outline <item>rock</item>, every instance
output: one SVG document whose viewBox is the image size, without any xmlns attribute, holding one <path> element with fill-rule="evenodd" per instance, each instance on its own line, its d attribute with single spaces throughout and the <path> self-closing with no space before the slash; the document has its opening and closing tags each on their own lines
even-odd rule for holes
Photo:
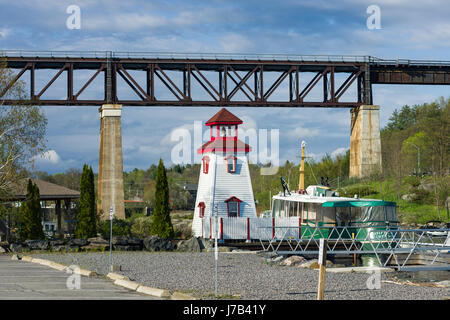
<svg viewBox="0 0 450 320">
<path fill-rule="evenodd" d="M 87 241 L 88 241 L 90 245 L 104 246 L 105 245 L 109 246 L 109 241 L 106 240 L 100 237 L 95 237 L 93 238 L 88 238 Z"/>
<path fill-rule="evenodd" d="M 303 268 L 318 269 L 319 267 L 318 261 L 317 259 L 313 259 L 299 265 L 297 266 Z M 326 266 L 330 266 L 334 264 L 331 261 L 327 260 L 326 260 Z"/>
<path fill-rule="evenodd" d="M 284 259 L 284 256 L 277 256 L 275 257 L 274 257 L 270 260 L 273 262 L 278 262 Z"/>
<path fill-rule="evenodd" d="M 10 251 L 13 252 L 23 252 L 28 250 L 23 246 L 23 245 L 15 243 L 11 243 L 9 247 Z"/>
<path fill-rule="evenodd" d="M 444 287 L 449 288 L 450 286 L 450 280 L 446 280 L 442 281 L 436 282 L 436 284 Z"/>
<path fill-rule="evenodd" d="M 159 237 L 155 236 L 148 236 L 150 237 L 146 237 L 143 241 L 143 244 L 146 250 L 151 251 L 173 251 L 174 247 L 171 241 L 167 239 L 163 239 Z"/>
<path fill-rule="evenodd" d="M 7 253 L 9 250 L 9 243 L 5 241 L 4 242 L 0 242 L 0 253 Z"/>
<path fill-rule="evenodd" d="M 287 258 L 280 262 L 280 265 L 283 266 L 293 266 L 297 264 L 305 263 L 307 261 L 304 257 L 295 255 Z"/>
<path fill-rule="evenodd" d="M 209 252 L 211 248 L 215 247 L 214 246 L 214 242 L 213 240 L 198 238 L 199 244 L 200 244 L 200 248 L 202 251 L 206 251 Z"/>
<path fill-rule="evenodd" d="M 218 252 L 232 252 L 232 248 L 228 247 L 219 246 L 218 248 Z M 207 251 L 205 252 L 213 252 L 215 251 L 215 247 L 214 246 L 205 250 Z"/>
<path fill-rule="evenodd" d="M 15 254 L 11 256 L 11 260 L 21 260 L 22 259 L 21 256 L 20 256 L 16 254 Z"/>
<path fill-rule="evenodd" d="M 53 248 L 53 247 L 57 246 L 61 246 L 65 244 L 64 240 L 50 240 L 49 242 L 49 246 Z"/>
<path fill-rule="evenodd" d="M 72 247 L 68 245 L 55 245 L 53 246 L 52 247 L 52 251 L 59 252 L 69 251 L 75 247 Z M 78 248 L 77 246 L 76 248 Z"/>
<path fill-rule="evenodd" d="M 85 250 L 103 250 L 109 249 L 109 241 L 106 240 L 100 237 L 93 237 L 95 238 L 91 238 L 87 239 L 88 243 L 87 245 L 81 246 L 80 245 L 80 249 Z"/>
<path fill-rule="evenodd" d="M 48 241 L 46 240 L 26 240 L 25 242 L 30 249 L 33 250 L 47 250 L 49 246 L 48 245 Z"/>
<path fill-rule="evenodd" d="M 199 241 L 196 237 L 191 237 L 190 239 L 186 240 L 182 240 L 178 243 L 177 250 L 177 251 L 184 252 L 201 252 L 201 249 Z"/>
<path fill-rule="evenodd" d="M 124 246 L 128 245 L 128 237 L 124 236 L 114 236 L 113 235 L 112 242 L 113 245 Z"/>
<path fill-rule="evenodd" d="M 401 196 L 401 199 L 405 201 L 410 202 L 417 198 L 417 194 L 413 193 L 409 194 L 406 194 Z"/>
<path fill-rule="evenodd" d="M 68 245 L 72 247 L 80 247 L 85 246 L 89 244 L 88 240 L 84 239 L 71 239 L 70 241 L 69 239 Z"/>
<path fill-rule="evenodd" d="M 425 184 L 427 183 L 423 183 L 419 185 L 418 189 L 424 190 L 430 192 L 434 191 L 435 187 L 435 184 L 431 183 Z"/>
<path fill-rule="evenodd" d="M 134 238 L 130 237 L 126 240 L 128 240 L 128 245 L 132 246 L 136 246 L 140 247 L 141 250 L 143 245 L 143 240 L 142 240 L 138 238 Z"/>
</svg>

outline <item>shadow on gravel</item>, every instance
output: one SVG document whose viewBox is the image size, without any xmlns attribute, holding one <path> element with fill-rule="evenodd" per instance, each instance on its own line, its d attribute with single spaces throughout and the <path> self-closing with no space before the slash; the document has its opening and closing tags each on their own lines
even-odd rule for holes
<svg viewBox="0 0 450 320">
<path fill-rule="evenodd" d="M 316 290 L 315 292 L 288 292 L 285 294 L 290 295 L 306 295 L 313 294 L 317 295 L 317 294 Z M 349 291 L 373 291 L 370 289 L 352 289 L 350 290 L 346 290 Z M 333 290 L 326 290 L 323 292 L 328 293 L 338 292 L 339 291 Z"/>
</svg>

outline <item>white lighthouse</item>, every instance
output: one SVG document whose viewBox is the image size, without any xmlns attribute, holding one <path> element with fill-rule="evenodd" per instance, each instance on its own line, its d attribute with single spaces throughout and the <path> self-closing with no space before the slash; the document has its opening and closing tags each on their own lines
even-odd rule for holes
<svg viewBox="0 0 450 320">
<path fill-rule="evenodd" d="M 205 123 L 210 127 L 210 140 L 196 151 L 202 155 L 202 159 L 192 230 L 193 236 L 202 236 L 202 218 L 211 217 L 215 214 L 214 208 L 216 204 L 219 217 L 226 218 L 240 217 L 251 218 L 257 217 L 248 164 L 248 152 L 252 151 L 249 145 L 238 139 L 238 126 L 244 122 L 227 110 L 223 108 Z"/>
</svg>

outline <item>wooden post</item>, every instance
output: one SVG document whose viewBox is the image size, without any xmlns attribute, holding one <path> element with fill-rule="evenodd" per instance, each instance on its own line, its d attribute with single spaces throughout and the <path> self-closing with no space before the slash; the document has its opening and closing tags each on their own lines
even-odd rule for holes
<svg viewBox="0 0 450 320">
<path fill-rule="evenodd" d="M 326 264 L 327 244 L 327 240 L 321 237 L 320 241 L 319 256 L 318 260 L 319 268 L 319 276 L 318 289 L 317 300 L 324 300 L 325 277 L 326 269 Z"/>
<path fill-rule="evenodd" d="M 353 264 L 356 268 L 357 264 L 357 255 L 355 252 L 353 255 Z M 355 245 L 354 250 L 356 250 L 355 239 L 355 235 L 356 234 L 352 233 L 353 244 Z"/>
</svg>

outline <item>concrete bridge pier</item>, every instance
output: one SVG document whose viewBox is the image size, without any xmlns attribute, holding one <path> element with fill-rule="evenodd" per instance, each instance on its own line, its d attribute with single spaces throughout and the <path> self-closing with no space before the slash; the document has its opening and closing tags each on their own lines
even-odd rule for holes
<svg viewBox="0 0 450 320">
<path fill-rule="evenodd" d="M 98 185 L 98 196 L 97 209 L 99 213 L 102 210 L 101 220 L 109 220 L 110 207 L 114 207 L 114 216 L 118 219 L 125 219 L 123 182 L 123 170 L 122 147 L 121 124 L 121 117 L 122 105 L 114 104 L 105 104 L 99 109 L 100 117 L 100 147 L 99 162 Z"/>
<path fill-rule="evenodd" d="M 351 114 L 351 129 L 350 152 L 350 172 L 349 176 L 360 178 L 369 176 L 374 173 L 382 171 L 381 145 L 380 134 L 379 105 L 362 105 L 361 106 L 350 110 Z"/>
</svg>

